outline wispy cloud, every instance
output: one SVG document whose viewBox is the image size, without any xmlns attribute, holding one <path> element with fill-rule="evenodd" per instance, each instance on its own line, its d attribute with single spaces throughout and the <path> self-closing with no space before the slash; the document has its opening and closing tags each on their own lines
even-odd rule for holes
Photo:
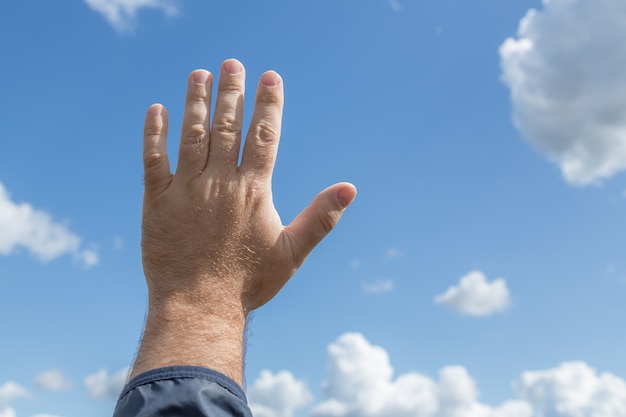
<svg viewBox="0 0 626 417">
<path fill-rule="evenodd" d="M 123 249 L 124 247 L 124 242 L 122 238 L 118 236 L 115 236 L 113 239 L 113 248 L 118 251 Z"/>
<path fill-rule="evenodd" d="M 103 16 L 113 28 L 119 32 L 129 32 L 133 30 L 139 10 L 144 9 L 155 9 L 160 10 L 168 16 L 174 16 L 178 14 L 179 10 L 177 4 L 174 0 L 85 0 L 88 6 L 93 10 L 103 15 Z"/>
<path fill-rule="evenodd" d="M 49 391 L 58 391 L 67 390 L 71 388 L 71 382 L 64 374 L 61 369 L 51 369 L 36 376 L 35 381 L 35 385 L 42 389 Z"/>
<path fill-rule="evenodd" d="M 61 416 L 49 414 L 37 414 L 31 417 L 59 417 Z M 2 417 L 1 414 L 0 417 Z"/>
<path fill-rule="evenodd" d="M 559 166 L 564 177 L 571 185 L 586 185 L 600 182 L 626 169 L 626 72 L 622 70 L 626 65 L 626 8 L 623 0 L 543 0 L 543 10 L 531 9 L 520 22 L 516 38 L 509 38 L 499 47 L 504 82 L 509 86 L 515 123 L 525 138 L 536 148 Z"/>
<path fill-rule="evenodd" d="M 373 282 L 366 282 L 362 283 L 362 288 L 364 292 L 372 294 L 380 294 L 392 291 L 395 286 L 393 280 L 389 279 L 383 279 L 385 280 L 380 280 Z"/>
<path fill-rule="evenodd" d="M 444 293 L 436 296 L 434 300 L 437 304 L 441 304 L 462 314 L 476 317 L 487 316 L 504 310 L 508 308 L 510 304 L 510 295 L 505 280 L 500 278 L 488 283 L 485 275 L 479 271 L 473 271 L 461 278 L 458 285 L 449 287 Z"/>
<path fill-rule="evenodd" d="M 385 251 L 385 258 L 388 260 L 393 260 L 402 258 L 404 255 L 404 251 L 401 250 L 396 248 L 390 248 Z"/>
<path fill-rule="evenodd" d="M 5 188 L 0 182 L 0 231 L 0 255 L 10 255 L 19 247 L 25 248 L 39 260 L 45 262 L 67 254 L 72 255 L 78 263 L 87 267 L 95 266 L 99 260 L 98 254 L 95 250 L 81 249 L 81 239 L 69 230 L 66 225 L 53 221 L 51 216 L 47 212 L 33 208 L 30 204 L 13 202 Z"/>
<path fill-rule="evenodd" d="M 353 271 L 354 270 L 358 269 L 361 265 L 361 260 L 357 259 L 355 259 L 350 262 L 350 267 Z"/>
<path fill-rule="evenodd" d="M 387 0 L 388 2 L 388 3 L 393 11 L 398 13 L 402 11 L 403 10 L 403 6 L 402 5 L 398 0 Z"/>
</svg>

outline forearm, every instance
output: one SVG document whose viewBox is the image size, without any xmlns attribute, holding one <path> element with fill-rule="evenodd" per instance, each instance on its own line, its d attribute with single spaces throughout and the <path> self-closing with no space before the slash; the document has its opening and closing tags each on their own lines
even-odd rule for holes
<svg viewBox="0 0 626 417">
<path fill-rule="evenodd" d="M 192 303 L 182 300 L 160 299 L 151 295 L 143 336 L 131 374 L 131 378 L 149 370 L 169 366 L 191 365 L 208 368 L 221 372 L 242 386 L 243 380 L 243 368 L 245 315 L 242 309 L 236 306 L 217 305 L 200 302 Z"/>
</svg>

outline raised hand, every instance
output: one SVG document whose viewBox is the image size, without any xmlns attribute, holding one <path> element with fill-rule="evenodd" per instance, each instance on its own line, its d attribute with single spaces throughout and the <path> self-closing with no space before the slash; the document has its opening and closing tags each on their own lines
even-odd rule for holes
<svg viewBox="0 0 626 417">
<path fill-rule="evenodd" d="M 142 252 L 144 269 L 149 290 L 149 312 L 141 348 L 132 375 L 156 367 L 170 365 L 196 365 L 214 367 L 241 383 L 241 351 L 233 363 L 219 363 L 232 346 L 243 345 L 242 334 L 247 314 L 270 300 L 285 284 L 313 249 L 333 228 L 356 195 L 356 189 L 349 183 L 338 183 L 324 190 L 287 226 L 283 225 L 272 201 L 271 179 L 280 136 L 283 101 L 283 87 L 281 77 L 272 70 L 263 74 L 258 86 L 251 123 L 246 136 L 241 162 L 238 166 L 242 130 L 245 70 L 237 60 L 227 60 L 222 64 L 213 120 L 210 124 L 210 111 L 213 77 L 206 70 L 196 70 L 189 76 L 177 171 L 171 175 L 166 148 L 168 126 L 166 109 L 158 103 L 149 108 L 145 123 L 144 142 L 145 192 L 144 196 Z M 175 356 L 167 353 L 174 339 L 198 347 L 198 354 Z M 218 360 L 206 360 L 206 352 L 200 348 L 208 339 L 225 341 L 212 349 Z"/>
</svg>

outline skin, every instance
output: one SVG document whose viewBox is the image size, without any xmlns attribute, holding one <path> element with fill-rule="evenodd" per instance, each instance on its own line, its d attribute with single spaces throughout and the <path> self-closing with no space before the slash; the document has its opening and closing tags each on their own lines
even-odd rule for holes
<svg viewBox="0 0 626 417">
<path fill-rule="evenodd" d="M 171 173 L 166 147 L 168 128 L 167 110 L 160 104 L 151 105 L 146 115 L 143 153 L 145 180 L 142 231 L 142 259 L 149 295 L 146 325 L 131 377 L 149 370 L 165 366 L 188 365 L 207 367 L 223 373 L 241 385 L 243 380 L 244 329 L 248 314 L 273 298 L 296 271 L 311 251 L 335 226 L 346 208 L 356 196 L 356 188 L 350 183 L 338 183 L 324 190 L 287 226 L 283 225 L 272 201 L 271 180 L 280 136 L 283 102 L 283 83 L 279 75 L 271 70 L 263 74 L 258 85 L 253 115 L 245 140 L 241 164 L 237 164 L 242 136 L 245 68 L 233 58 L 222 63 L 213 120 L 209 121 L 213 76 L 206 70 L 194 70 L 189 77 L 176 174 Z"/>
</svg>

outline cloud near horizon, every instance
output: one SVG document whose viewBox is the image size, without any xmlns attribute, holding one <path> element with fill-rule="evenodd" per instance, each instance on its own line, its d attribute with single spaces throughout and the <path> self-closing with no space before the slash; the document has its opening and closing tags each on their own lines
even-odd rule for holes
<svg viewBox="0 0 626 417">
<path fill-rule="evenodd" d="M 263 370 L 252 386 L 248 388 L 247 395 L 249 404 L 252 412 L 255 417 L 292 417 L 295 411 L 304 407 L 313 401 L 313 396 L 304 382 L 295 378 L 289 371 L 281 371 L 275 374 L 267 370 Z"/>
<path fill-rule="evenodd" d="M 93 398 L 102 398 L 114 400 L 119 396 L 125 384 L 131 368 L 126 367 L 111 375 L 109 375 L 107 369 L 101 369 L 96 373 L 88 375 L 84 380 L 84 385 Z"/>
<path fill-rule="evenodd" d="M 584 362 L 565 362 L 551 369 L 524 372 L 512 384 L 516 398 L 509 399 L 496 406 L 481 403 L 478 385 L 465 367 L 459 365 L 445 366 L 433 377 L 414 371 L 395 376 L 388 352 L 382 347 L 373 345 L 361 333 L 345 333 L 328 346 L 326 377 L 322 385 L 325 399 L 313 405 L 309 413 L 303 411 L 298 414 L 314 417 L 626 417 L 626 381 L 608 372 L 600 373 Z M 297 379 L 287 370 L 275 374 L 265 370 L 248 391 L 251 407 L 256 417 L 290 417 L 310 403 L 312 396 L 304 382 Z"/>
<path fill-rule="evenodd" d="M 84 0 L 87 5 L 94 11 L 100 13 L 115 30 L 121 33 L 125 33 L 130 32 L 134 29 L 138 12 L 142 9 L 156 9 L 161 11 L 168 16 L 176 16 L 179 12 L 176 1 L 170 0 Z"/>
<path fill-rule="evenodd" d="M 315 417 L 504 417 L 532 417 L 531 408 L 528 403 L 516 400 L 508 401 L 497 407 L 493 407 L 479 402 L 476 384 L 463 366 L 448 366 L 441 369 L 437 379 L 415 372 L 410 372 L 394 377 L 394 371 L 387 352 L 383 347 L 371 345 L 361 333 L 346 333 L 329 345 L 327 373 L 323 386 L 326 400 L 314 406 L 311 415 Z"/>
<path fill-rule="evenodd" d="M 622 0 L 543 0 L 543 10 L 530 9 L 520 22 L 516 38 L 508 38 L 499 48 L 503 80 L 510 89 L 514 120 L 523 137 L 542 153 L 559 166 L 566 181 L 572 185 L 581 186 L 599 183 L 626 169 L 626 72 L 622 70 L 626 65 L 626 3 Z"/>
</svg>

